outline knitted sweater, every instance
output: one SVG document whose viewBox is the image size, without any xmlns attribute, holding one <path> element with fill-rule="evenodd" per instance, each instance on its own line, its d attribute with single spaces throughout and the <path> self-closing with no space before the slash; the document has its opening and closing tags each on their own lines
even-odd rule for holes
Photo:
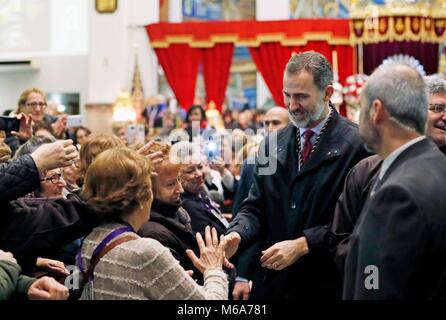
<svg viewBox="0 0 446 320">
<path fill-rule="evenodd" d="M 207 269 L 204 274 L 204 286 L 199 286 L 185 271 L 167 248 L 163 246 L 156 240 L 148 238 L 139 238 L 122 243 L 104 255 L 95 268 L 93 284 L 94 299 L 127 299 L 131 300 L 150 299 L 154 300 L 169 299 L 183 300 L 194 299 L 200 300 L 209 299 L 217 299 L 222 300 L 227 299 L 228 293 L 227 277 L 222 269 Z M 82 256 L 84 268 L 88 268 L 90 259 L 93 251 L 97 246 L 108 234 L 123 225 L 116 223 L 103 224 L 96 228 L 84 239 L 82 249 Z M 126 236 L 129 233 L 124 233 L 118 237 Z"/>
</svg>

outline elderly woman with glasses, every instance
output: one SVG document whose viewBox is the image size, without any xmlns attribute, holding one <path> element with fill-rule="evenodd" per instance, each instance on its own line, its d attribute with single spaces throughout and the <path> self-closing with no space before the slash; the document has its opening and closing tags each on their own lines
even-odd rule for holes
<svg viewBox="0 0 446 320">
<path fill-rule="evenodd" d="M 101 224 L 84 239 L 78 261 L 78 265 L 83 272 L 87 281 L 83 297 L 87 299 L 181 299 L 226 299 L 228 290 L 226 276 L 222 269 L 225 253 L 226 243 L 223 237 L 219 239 L 215 230 L 207 228 L 204 241 L 200 234 L 196 236 L 200 252 L 200 259 L 189 249 L 188 254 L 195 266 L 204 273 L 204 287 L 199 286 L 178 263 L 169 250 L 154 239 L 139 237 L 136 233 L 149 218 L 153 198 L 151 182 L 151 165 L 149 160 L 127 148 L 117 148 L 105 151 L 96 157 L 87 170 L 82 195 Z"/>
<path fill-rule="evenodd" d="M 66 183 L 63 177 L 63 172 L 62 168 L 57 168 L 45 172 L 44 175 L 41 176 L 39 188 L 34 191 L 32 195 L 36 197 L 49 198 L 60 198 L 65 197 L 66 193 L 63 189 L 66 187 Z M 34 136 L 19 148 L 16 153 L 14 157 L 15 159 L 20 157 L 24 155 L 33 153 L 37 148 L 44 144 L 51 143 L 56 141 L 53 137 L 43 136 Z"/>
<path fill-rule="evenodd" d="M 45 114 L 45 110 L 47 106 L 47 102 L 45 93 L 41 90 L 37 88 L 29 88 L 22 92 L 19 98 L 18 105 L 18 113 L 22 112 L 29 115 L 34 123 L 41 123 L 43 122 L 49 124 L 53 123 L 57 119 L 49 115 Z"/>
<path fill-rule="evenodd" d="M 61 250 L 55 250 L 45 255 L 46 257 L 50 257 L 51 259 L 40 257 L 37 259 L 36 266 L 35 275 L 39 276 L 43 274 L 49 274 L 56 277 L 64 277 L 68 275 L 68 272 L 64 264 L 74 264 L 74 257 L 80 245 L 80 241 L 77 240 L 68 244 Z M 67 184 L 63 176 L 63 168 L 56 168 L 45 172 L 41 177 L 39 187 L 28 196 L 40 199 L 55 199 L 66 198 L 69 193 L 66 188 Z M 39 147 L 44 144 L 55 142 L 55 139 L 47 136 L 35 136 L 29 140 L 16 151 L 15 158 L 32 153 Z M 20 223 L 20 220 L 11 220 L 10 223 L 13 224 Z M 18 230 L 21 229 L 17 225 Z"/>
<path fill-rule="evenodd" d="M 218 205 L 211 200 L 207 189 L 205 183 L 203 162 L 204 158 L 200 151 L 200 146 L 184 141 L 174 145 L 173 153 L 179 162 L 183 165 L 180 176 L 184 192 L 181 196 L 182 204 L 183 208 L 187 211 L 191 219 L 191 224 L 193 232 L 200 232 L 203 236 L 207 225 L 214 227 L 219 235 L 225 234 L 229 223 L 223 215 L 218 207 Z"/>
<path fill-rule="evenodd" d="M 47 171 L 45 176 L 40 181 L 40 188 L 35 192 L 37 196 L 48 198 L 61 198 L 66 196 L 66 193 L 64 191 L 67 184 L 63 176 L 63 172 L 61 168 L 51 170 Z"/>
<path fill-rule="evenodd" d="M 70 133 L 66 129 L 67 116 L 55 117 L 44 112 L 47 106 L 47 101 L 46 94 L 41 90 L 37 88 L 29 88 L 24 91 L 21 94 L 18 101 L 18 107 L 16 114 L 22 113 L 31 118 L 32 125 L 40 124 L 51 128 L 52 134 L 57 138 L 62 139 L 71 138 Z M 23 142 L 20 137 L 17 137 L 8 133 L 5 141 L 12 150 L 13 155 Z"/>
</svg>

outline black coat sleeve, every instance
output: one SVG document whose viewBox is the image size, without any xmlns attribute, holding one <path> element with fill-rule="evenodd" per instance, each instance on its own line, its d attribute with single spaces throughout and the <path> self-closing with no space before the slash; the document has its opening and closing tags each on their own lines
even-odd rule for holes
<svg viewBox="0 0 446 320">
<path fill-rule="evenodd" d="M 330 232 L 331 224 L 326 224 L 324 225 L 319 225 L 309 228 L 305 229 L 303 232 L 307 240 L 308 246 L 310 251 L 322 249 L 323 251 L 327 251 L 328 244 L 330 236 Z M 348 173 L 362 160 L 370 155 L 363 147 L 362 145 L 358 146 L 352 145 L 348 152 L 352 153 L 352 157 L 350 161 L 346 162 L 346 166 L 350 166 L 346 175 L 348 178 Z M 351 198 L 353 201 L 342 202 L 341 205 L 346 205 L 348 206 L 354 204 L 356 205 L 354 200 L 361 202 L 361 200 L 356 200 L 362 198 L 364 194 L 357 194 Z M 347 214 L 354 214 L 359 215 L 360 211 L 355 208 L 348 208 Z M 336 186 L 332 187 L 338 187 L 340 195 L 343 185 L 345 188 L 345 180 L 342 180 L 342 182 Z M 334 211 L 336 209 L 332 209 L 326 213 L 328 216 L 333 217 Z M 362 179 L 364 176 L 359 175 L 357 179 Z M 337 203 L 336 205 L 331 208 L 336 208 Z M 352 220 L 356 221 L 356 217 Z M 364 183 L 362 180 L 360 184 Z M 355 192 L 355 190 L 349 190 Z M 345 209 L 346 207 L 342 208 Z"/>
<path fill-rule="evenodd" d="M 238 255 L 236 264 L 237 276 L 242 277 L 246 279 L 253 280 L 254 274 L 258 265 L 260 264 L 261 251 L 263 246 L 261 241 L 257 241 L 244 250 Z"/>
<path fill-rule="evenodd" d="M 333 222 L 331 228 L 329 238 L 329 249 L 338 268 L 342 275 L 344 268 L 344 264 L 348 249 L 349 240 L 360 212 L 362 210 L 361 197 L 361 187 L 358 180 L 358 176 L 357 167 L 353 167 L 347 176 L 343 191 L 336 204 Z"/>
<path fill-rule="evenodd" d="M 85 203 L 73 200 L 60 199 L 56 200 L 34 199 L 28 199 L 24 198 L 19 200 L 11 202 L 7 206 L 3 206 L 0 210 L 5 213 L 1 220 L 0 241 L 0 248 L 13 253 L 25 274 L 31 274 L 37 256 L 49 256 L 62 248 L 67 244 L 75 240 L 87 235 L 96 224 L 95 216 L 90 213 Z"/>
<path fill-rule="evenodd" d="M 247 197 L 242 204 L 241 208 L 236 217 L 232 222 L 227 232 L 228 235 L 231 232 L 235 232 L 239 233 L 242 239 L 241 248 L 250 245 L 266 233 L 264 231 L 266 222 L 265 209 L 265 197 L 262 186 L 263 186 L 262 176 L 258 172 L 259 165 L 256 163 L 256 169 L 253 176 L 253 182 Z"/>
<path fill-rule="evenodd" d="M 345 259 L 348 251 L 348 247 L 351 235 L 372 187 L 377 179 L 379 171 L 381 167 L 382 160 L 377 156 L 373 156 L 363 160 L 350 170 L 348 174 L 345 182 L 343 191 L 336 204 L 333 221 L 328 238 L 328 246 L 331 254 L 342 276 L 343 275 L 345 263 Z"/>
<path fill-rule="evenodd" d="M 232 211 L 233 215 L 233 219 L 235 218 L 240 209 L 243 202 L 248 196 L 250 188 L 252 184 L 252 180 L 253 174 L 255 170 L 255 164 L 249 164 L 245 162 L 243 165 L 240 180 L 236 191 L 234 197 L 233 207 Z"/>
<path fill-rule="evenodd" d="M 21 145 L 21 141 L 18 138 L 14 136 L 9 133 L 7 133 L 6 137 L 5 142 L 10 148 L 12 152 L 12 155 L 13 157 L 17 150 Z"/>
<path fill-rule="evenodd" d="M 29 155 L 25 155 L 14 160 L 0 164 L 0 204 L 4 204 L 8 202 L 22 197 L 38 188 L 40 184 L 38 170 L 31 156 Z"/>
</svg>

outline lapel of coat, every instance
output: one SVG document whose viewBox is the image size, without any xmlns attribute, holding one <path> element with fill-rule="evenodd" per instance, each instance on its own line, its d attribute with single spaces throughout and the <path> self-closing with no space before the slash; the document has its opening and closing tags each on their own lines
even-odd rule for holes
<svg viewBox="0 0 446 320">
<path fill-rule="evenodd" d="M 297 162 L 295 150 L 295 140 L 297 129 L 293 124 L 289 124 L 284 129 L 270 133 L 262 142 L 257 153 L 257 171 L 259 175 L 271 176 L 277 174 L 278 167 L 281 167 L 278 172 L 287 171 L 286 176 L 287 182 L 293 176 L 292 172 L 288 172 L 290 167 L 292 169 L 294 164 L 296 173 L 297 173 Z M 294 145 L 294 153 L 289 154 Z"/>
</svg>

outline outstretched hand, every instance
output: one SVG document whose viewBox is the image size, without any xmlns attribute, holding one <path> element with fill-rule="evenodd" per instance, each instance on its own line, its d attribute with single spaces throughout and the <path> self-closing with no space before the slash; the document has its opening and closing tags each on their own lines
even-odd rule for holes
<svg viewBox="0 0 446 320">
<path fill-rule="evenodd" d="M 162 151 L 159 151 L 152 153 L 149 152 L 150 148 L 156 143 L 154 140 L 150 140 L 149 142 L 139 149 L 138 148 L 137 153 L 144 156 L 149 159 L 152 163 L 152 164 L 156 164 L 161 163 L 164 159 Z M 153 170 L 151 176 L 153 177 L 157 176 L 157 173 Z"/>
<path fill-rule="evenodd" d="M 63 115 L 59 117 L 58 118 L 53 124 L 52 122 L 51 126 L 53 131 L 54 136 L 59 139 L 63 138 L 63 135 L 65 131 L 67 123 L 68 116 L 67 115 Z"/>
<path fill-rule="evenodd" d="M 235 232 L 232 232 L 225 236 L 226 243 L 227 241 L 226 253 L 226 257 L 229 259 L 237 252 L 239 245 L 241 241 L 241 237 L 239 233 Z"/>
<path fill-rule="evenodd" d="M 221 269 L 223 265 L 225 257 L 226 243 L 223 235 L 220 236 L 220 241 L 219 241 L 216 229 L 208 226 L 205 229 L 205 239 L 204 241 L 200 233 L 196 233 L 196 238 L 200 252 L 200 258 L 198 258 L 192 250 L 188 249 L 186 252 L 188 256 L 191 260 L 194 265 L 200 272 L 204 273 L 206 269 L 213 268 Z"/>
<path fill-rule="evenodd" d="M 66 167 L 72 165 L 72 163 L 78 156 L 77 150 L 74 146 L 72 140 L 60 140 L 53 143 L 44 144 L 35 150 L 31 155 L 40 173 L 47 172 L 45 171 L 61 167 Z"/>
<path fill-rule="evenodd" d="M 31 117 L 23 113 L 19 113 L 16 117 L 20 122 L 19 131 L 11 131 L 11 134 L 16 137 L 23 141 L 30 139 L 33 136 L 32 121 Z"/>
<path fill-rule="evenodd" d="M 288 240 L 276 243 L 267 249 L 262 252 L 262 256 L 260 260 L 262 267 L 275 270 L 281 270 L 293 264 L 304 255 L 309 252 L 308 245 L 305 237 L 301 237 L 294 240 Z"/>
</svg>

